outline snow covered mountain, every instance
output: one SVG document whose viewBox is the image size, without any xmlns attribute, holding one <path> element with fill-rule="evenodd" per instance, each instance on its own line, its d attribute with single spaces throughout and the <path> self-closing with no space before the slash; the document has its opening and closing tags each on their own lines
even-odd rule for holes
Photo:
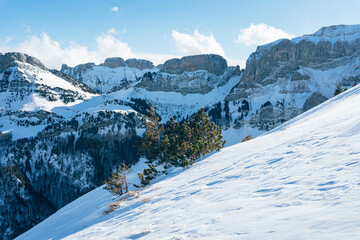
<svg viewBox="0 0 360 240">
<path fill-rule="evenodd" d="M 140 191 L 137 196 L 126 196 L 115 198 L 100 187 L 85 195 L 61 209 L 53 215 L 16 239 L 181 239 L 358 239 L 360 217 L 359 188 L 360 153 L 358 146 L 360 142 L 360 109 L 358 105 L 360 101 L 360 86 L 357 86 L 284 124 L 268 133 L 253 140 L 226 148 L 201 160 L 188 170 L 175 169 L 156 183 Z M 119 208 L 107 215 L 102 214 L 108 209 L 109 203 L 120 201 Z"/>
<path fill-rule="evenodd" d="M 220 56 L 211 54 L 184 57 L 180 59 L 171 59 L 156 67 L 150 61 L 135 59 L 110 58 L 100 65 L 89 63 L 73 67 L 63 65 L 61 71 L 49 70 L 38 59 L 19 53 L 8 53 L 0 56 L 0 189 L 8 189 L 0 193 L 0 235 L 10 239 L 20 234 L 73 200 L 100 185 L 108 177 L 111 170 L 123 161 L 129 164 L 135 164 L 140 157 L 135 147 L 144 130 L 142 118 L 152 102 L 156 107 L 164 123 L 173 115 L 177 121 L 189 118 L 201 108 L 205 108 L 213 121 L 221 126 L 228 146 L 238 143 L 249 134 L 256 137 L 332 97 L 338 84 L 345 88 L 349 88 L 358 82 L 360 74 L 359 39 L 359 26 L 346 26 L 340 25 L 322 28 L 317 33 L 288 40 L 281 40 L 259 47 L 248 59 L 246 69 L 228 66 L 226 60 Z"/>
</svg>

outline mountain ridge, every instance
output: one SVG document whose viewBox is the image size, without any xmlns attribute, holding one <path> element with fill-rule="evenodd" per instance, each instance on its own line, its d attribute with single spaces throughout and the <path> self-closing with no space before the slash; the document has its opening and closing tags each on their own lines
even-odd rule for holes
<svg viewBox="0 0 360 240">
<path fill-rule="evenodd" d="M 139 157 L 134 145 L 144 133 L 144 123 L 142 119 L 152 103 L 156 106 L 164 124 L 172 115 L 178 122 L 189 118 L 201 108 L 205 108 L 212 121 L 221 126 L 228 146 L 239 143 L 242 138 L 250 134 L 256 137 L 295 117 L 332 97 L 337 84 L 348 89 L 360 80 L 360 55 L 356 53 L 357 45 L 326 42 L 318 43 L 302 41 L 295 43 L 281 40 L 269 45 L 266 49 L 261 47 L 249 57 L 246 69 L 241 71 L 239 67 L 218 67 L 226 70 L 220 76 L 203 69 L 178 73 L 167 73 L 158 68 L 140 70 L 127 66 L 113 67 L 123 63 L 120 59 L 108 62 L 112 67 L 96 66 L 92 64 L 81 65 L 78 69 L 70 68 L 79 75 L 48 69 L 29 56 L 15 53 L 11 61 L 0 75 L 0 154 L 1 162 L 0 169 L 4 174 L 0 176 L 0 187 L 8 189 L 0 197 L 0 205 L 6 200 L 11 203 L 0 208 L 0 216 L 8 216 L 0 228 L 0 233 L 10 237 L 19 234 L 66 204 L 101 184 L 113 169 L 123 161 L 130 165 L 136 163 Z M 49 200 L 48 212 L 39 207 L 31 204 L 38 194 Z M 22 184 L 15 179 L 23 179 L 27 184 Z M 303 50 L 302 54 L 295 55 L 297 50 Z M 344 47 L 345 51 L 333 51 Z M 20 211 L 28 214 L 19 215 Z M 9 171 L 8 164 L 13 165 Z M 34 61 L 34 65 L 27 63 Z"/>
</svg>

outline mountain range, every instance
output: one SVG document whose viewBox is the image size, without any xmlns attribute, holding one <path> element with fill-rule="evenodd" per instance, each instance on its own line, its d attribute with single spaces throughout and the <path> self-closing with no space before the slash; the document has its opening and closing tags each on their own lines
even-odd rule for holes
<svg viewBox="0 0 360 240">
<path fill-rule="evenodd" d="M 107 58 L 102 64 L 86 63 L 73 67 L 63 64 L 61 71 L 48 69 L 36 58 L 20 53 L 10 53 L 0 54 L 0 188 L 6 190 L 0 192 L 0 234 L 6 239 L 14 238 L 82 195 L 99 186 L 108 178 L 111 171 L 123 161 L 129 164 L 136 164 L 140 157 L 135 147 L 144 132 L 144 116 L 152 104 L 164 123 L 172 116 L 179 121 L 189 118 L 201 108 L 205 108 L 212 121 L 221 126 L 228 146 L 238 143 L 247 135 L 258 136 L 301 114 L 333 97 L 337 85 L 347 89 L 357 84 L 360 76 L 360 25 L 339 25 L 322 28 L 315 33 L 291 39 L 282 39 L 259 47 L 248 57 L 245 70 L 235 66 L 229 66 L 224 58 L 213 54 L 189 56 L 178 59 L 171 59 L 156 67 L 150 61 L 138 59 Z"/>
</svg>

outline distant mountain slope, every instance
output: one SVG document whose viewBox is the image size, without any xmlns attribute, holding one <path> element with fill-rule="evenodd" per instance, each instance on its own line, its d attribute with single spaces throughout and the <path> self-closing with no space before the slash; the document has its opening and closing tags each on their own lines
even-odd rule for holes
<svg viewBox="0 0 360 240">
<path fill-rule="evenodd" d="M 220 56 L 212 54 L 189 56 L 179 59 L 170 59 L 163 64 L 155 68 L 151 62 L 139 59 L 129 59 L 125 61 L 121 58 L 107 58 L 104 63 L 97 65 L 91 63 L 81 64 L 72 68 L 64 64 L 60 71 L 75 78 L 91 87 L 96 91 L 100 93 L 108 93 L 131 88 L 142 88 L 150 91 L 169 92 L 179 92 L 184 95 L 189 94 L 207 94 L 215 88 L 224 85 L 233 76 L 240 75 L 240 69 L 233 67 L 228 68 L 226 60 Z"/>
<path fill-rule="evenodd" d="M 360 196 L 358 173 L 360 169 L 360 152 L 358 148 L 360 141 L 360 109 L 357 105 L 360 101 L 360 86 L 357 86 L 284 124 L 270 132 L 253 140 L 224 149 L 207 157 L 190 168 L 183 171 L 176 169 L 164 179 L 143 190 L 139 198 L 131 197 L 112 213 L 105 216 L 101 215 L 115 199 L 100 187 L 71 203 L 17 239 L 174 239 L 357 239 L 360 229 L 360 204 L 358 200 Z"/>
<path fill-rule="evenodd" d="M 26 111 L 32 111 L 42 109 L 48 111 L 57 106 L 63 106 L 67 104 L 74 104 L 88 99 L 95 95 L 94 92 L 83 84 L 79 83 L 68 76 L 66 77 L 51 71 L 47 69 L 36 59 L 20 53 L 7 53 L 4 55 L 0 55 L 0 63 L 3 63 L 2 71 L 0 71 L 0 100 L 2 108 L 13 111 L 23 110 Z"/>
</svg>

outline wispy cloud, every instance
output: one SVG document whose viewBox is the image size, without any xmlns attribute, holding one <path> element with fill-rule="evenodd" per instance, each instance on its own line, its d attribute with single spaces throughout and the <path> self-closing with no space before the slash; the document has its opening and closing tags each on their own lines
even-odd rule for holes
<svg viewBox="0 0 360 240">
<path fill-rule="evenodd" d="M 119 10 L 117 6 L 113 6 L 115 7 L 110 8 L 110 11 L 117 13 L 118 13 L 118 9 Z"/>
<path fill-rule="evenodd" d="M 243 28 L 241 29 L 237 39 L 236 38 L 235 42 L 245 44 L 246 46 L 259 45 L 269 43 L 282 38 L 291 38 L 295 37 L 295 36 L 286 32 L 281 29 L 276 28 L 272 26 L 270 26 L 264 23 L 258 24 L 254 24 L 252 22 L 248 28 Z"/>
<path fill-rule="evenodd" d="M 7 44 L 13 40 L 13 37 L 9 36 L 5 37 L 4 39 L 0 39 L 0 43 L 5 45 L 6 44 Z"/>
<path fill-rule="evenodd" d="M 31 32 L 31 28 L 30 25 L 24 24 L 22 24 L 23 29 L 24 27 L 24 32 L 26 33 L 30 33 Z"/>
<path fill-rule="evenodd" d="M 181 33 L 173 29 L 172 34 L 172 39 L 175 41 L 175 45 L 179 53 L 183 55 L 206 54 L 211 53 L 220 55 L 225 57 L 225 53 L 223 48 L 217 41 L 214 37 L 212 33 L 209 33 L 209 35 L 205 35 L 201 34 L 196 30 L 191 34 Z"/>
</svg>

